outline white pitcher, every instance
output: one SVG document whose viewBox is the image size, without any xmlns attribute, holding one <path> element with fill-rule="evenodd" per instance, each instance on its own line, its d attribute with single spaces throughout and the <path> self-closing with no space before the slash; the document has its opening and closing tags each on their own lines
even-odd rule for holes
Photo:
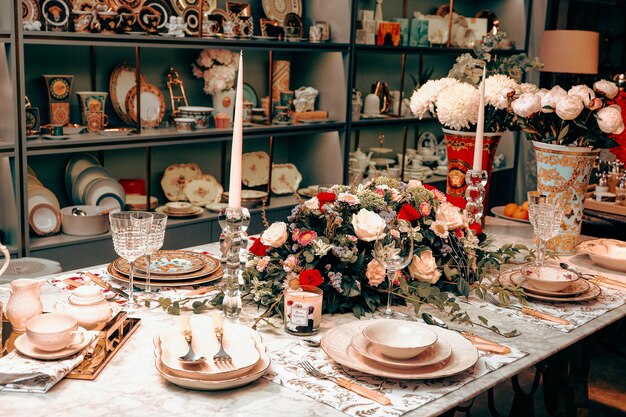
<svg viewBox="0 0 626 417">
<path fill-rule="evenodd" d="M 11 288 L 0 287 L 0 289 L 11 292 L 11 296 L 5 308 L 5 314 L 11 324 L 14 331 L 22 332 L 25 331 L 25 325 L 28 320 L 33 317 L 42 314 L 43 308 L 40 296 L 40 287 L 47 281 L 38 281 L 31 279 L 21 278 L 10 282 Z"/>
</svg>

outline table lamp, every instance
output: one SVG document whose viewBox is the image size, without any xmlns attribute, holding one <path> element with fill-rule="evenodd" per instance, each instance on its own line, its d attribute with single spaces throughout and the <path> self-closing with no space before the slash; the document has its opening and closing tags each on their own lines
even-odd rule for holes
<svg viewBox="0 0 626 417">
<path fill-rule="evenodd" d="M 539 57 L 544 65 L 542 71 L 556 73 L 579 74 L 598 74 L 599 40 L 599 33 L 597 32 L 574 30 L 549 30 L 544 32 L 542 36 Z"/>
</svg>

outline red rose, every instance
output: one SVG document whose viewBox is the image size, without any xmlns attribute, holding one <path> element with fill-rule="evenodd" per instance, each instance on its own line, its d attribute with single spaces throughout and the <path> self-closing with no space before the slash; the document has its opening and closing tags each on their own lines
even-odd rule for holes
<svg viewBox="0 0 626 417">
<path fill-rule="evenodd" d="M 433 186 L 428 184 L 423 184 L 423 187 L 428 190 L 431 191 L 436 190 L 436 187 Z"/>
<path fill-rule="evenodd" d="M 473 230 L 476 236 L 477 236 L 483 233 L 481 225 L 477 222 L 474 222 L 469 226 L 471 230 Z"/>
<path fill-rule="evenodd" d="M 399 211 L 397 217 L 398 219 L 405 220 L 409 222 L 412 222 L 416 220 L 420 219 L 421 215 L 420 214 L 414 207 L 409 204 L 404 204 Z"/>
<path fill-rule="evenodd" d="M 325 204 L 334 202 L 336 199 L 336 194 L 335 194 L 331 192 L 322 192 L 318 193 L 317 198 L 319 202 L 319 208 L 321 209 L 323 206 Z"/>
<path fill-rule="evenodd" d="M 265 256 L 267 251 L 269 247 L 262 244 L 261 239 L 255 239 L 254 242 L 250 248 L 249 251 L 250 252 L 257 256 Z"/>
<path fill-rule="evenodd" d="M 299 275 L 299 285 L 306 285 L 313 286 L 317 287 L 323 283 L 323 278 L 321 274 L 318 270 L 314 269 L 308 269 L 306 270 L 302 270 Z"/>
</svg>

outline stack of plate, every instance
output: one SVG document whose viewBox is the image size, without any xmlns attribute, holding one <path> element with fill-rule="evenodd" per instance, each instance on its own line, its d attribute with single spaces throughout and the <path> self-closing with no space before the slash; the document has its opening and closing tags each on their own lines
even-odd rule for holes
<svg viewBox="0 0 626 417">
<path fill-rule="evenodd" d="M 460 373 L 474 366 L 478 359 L 478 352 L 472 344 L 458 333 L 433 326 L 429 326 L 416 323 L 409 323 L 416 326 L 427 326 L 428 330 L 437 333 L 437 341 L 430 347 L 418 355 L 408 359 L 393 359 L 382 354 L 378 346 L 363 335 L 363 331 L 373 321 L 355 321 L 331 329 L 322 337 L 321 346 L 325 353 L 342 366 L 370 374 L 386 378 L 417 380 L 422 379 L 442 378 Z"/>
<path fill-rule="evenodd" d="M 198 364 L 188 365 L 181 362 L 179 358 L 187 353 L 188 345 L 183 336 L 182 331 L 166 331 L 154 338 L 155 350 L 155 367 L 162 377 L 173 384 L 186 388 L 209 391 L 230 389 L 243 386 L 256 380 L 265 374 L 271 362 L 269 357 L 258 333 L 245 326 L 224 322 L 223 327 L 224 332 L 223 345 L 224 349 L 231 357 L 233 361 L 229 364 L 224 363 L 216 364 L 212 359 L 219 349 L 219 343 L 216 338 L 212 318 L 195 316 L 191 318 L 192 344 L 194 352 L 198 355 L 204 356 L 205 360 Z"/>
<path fill-rule="evenodd" d="M 62 222 L 59 202 L 56 196 L 49 189 L 45 188 L 32 169 L 28 166 L 28 174 L 27 178 L 28 186 L 28 201 L 29 223 L 31 230 L 36 234 L 42 236 L 46 236 L 54 234 L 60 231 Z"/>
<path fill-rule="evenodd" d="M 65 177 L 66 189 L 73 203 L 77 205 L 85 205 L 98 206 L 110 210 L 122 210 L 125 206 L 125 201 L 126 195 L 124 189 L 119 182 L 111 177 L 109 172 L 101 166 L 98 160 L 90 154 L 83 153 L 73 156 L 68 163 L 66 167 Z"/>
<path fill-rule="evenodd" d="M 524 289 L 526 296 L 531 299 L 552 302 L 579 302 L 591 300 L 597 298 L 601 293 L 600 287 L 594 283 L 584 279 L 576 279 L 563 289 L 558 291 L 536 288 L 525 276 L 523 270 L 518 270 L 504 273 L 499 276 L 499 281 L 502 285 L 519 286 Z M 572 272 L 563 270 L 564 275 Z"/>
<path fill-rule="evenodd" d="M 177 287 L 198 285 L 217 280 L 223 276 L 219 260 L 203 254 L 192 252 L 175 250 L 171 251 L 163 250 L 153 255 L 150 263 L 151 285 L 156 286 Z M 107 266 L 107 271 L 112 277 L 125 283 L 129 283 L 130 266 L 126 260 L 119 258 Z M 145 256 L 135 261 L 134 286 L 145 287 L 148 267 Z"/>
</svg>

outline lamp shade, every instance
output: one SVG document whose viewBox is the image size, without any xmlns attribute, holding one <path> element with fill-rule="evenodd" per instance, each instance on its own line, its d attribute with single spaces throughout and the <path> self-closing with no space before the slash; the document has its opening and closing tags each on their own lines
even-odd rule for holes
<svg viewBox="0 0 626 417">
<path fill-rule="evenodd" d="M 552 30 L 543 32 L 541 43 L 541 47 L 539 57 L 544 65 L 542 71 L 558 73 L 585 74 L 597 74 L 598 70 L 599 52 L 599 32 L 571 30 Z"/>
</svg>

